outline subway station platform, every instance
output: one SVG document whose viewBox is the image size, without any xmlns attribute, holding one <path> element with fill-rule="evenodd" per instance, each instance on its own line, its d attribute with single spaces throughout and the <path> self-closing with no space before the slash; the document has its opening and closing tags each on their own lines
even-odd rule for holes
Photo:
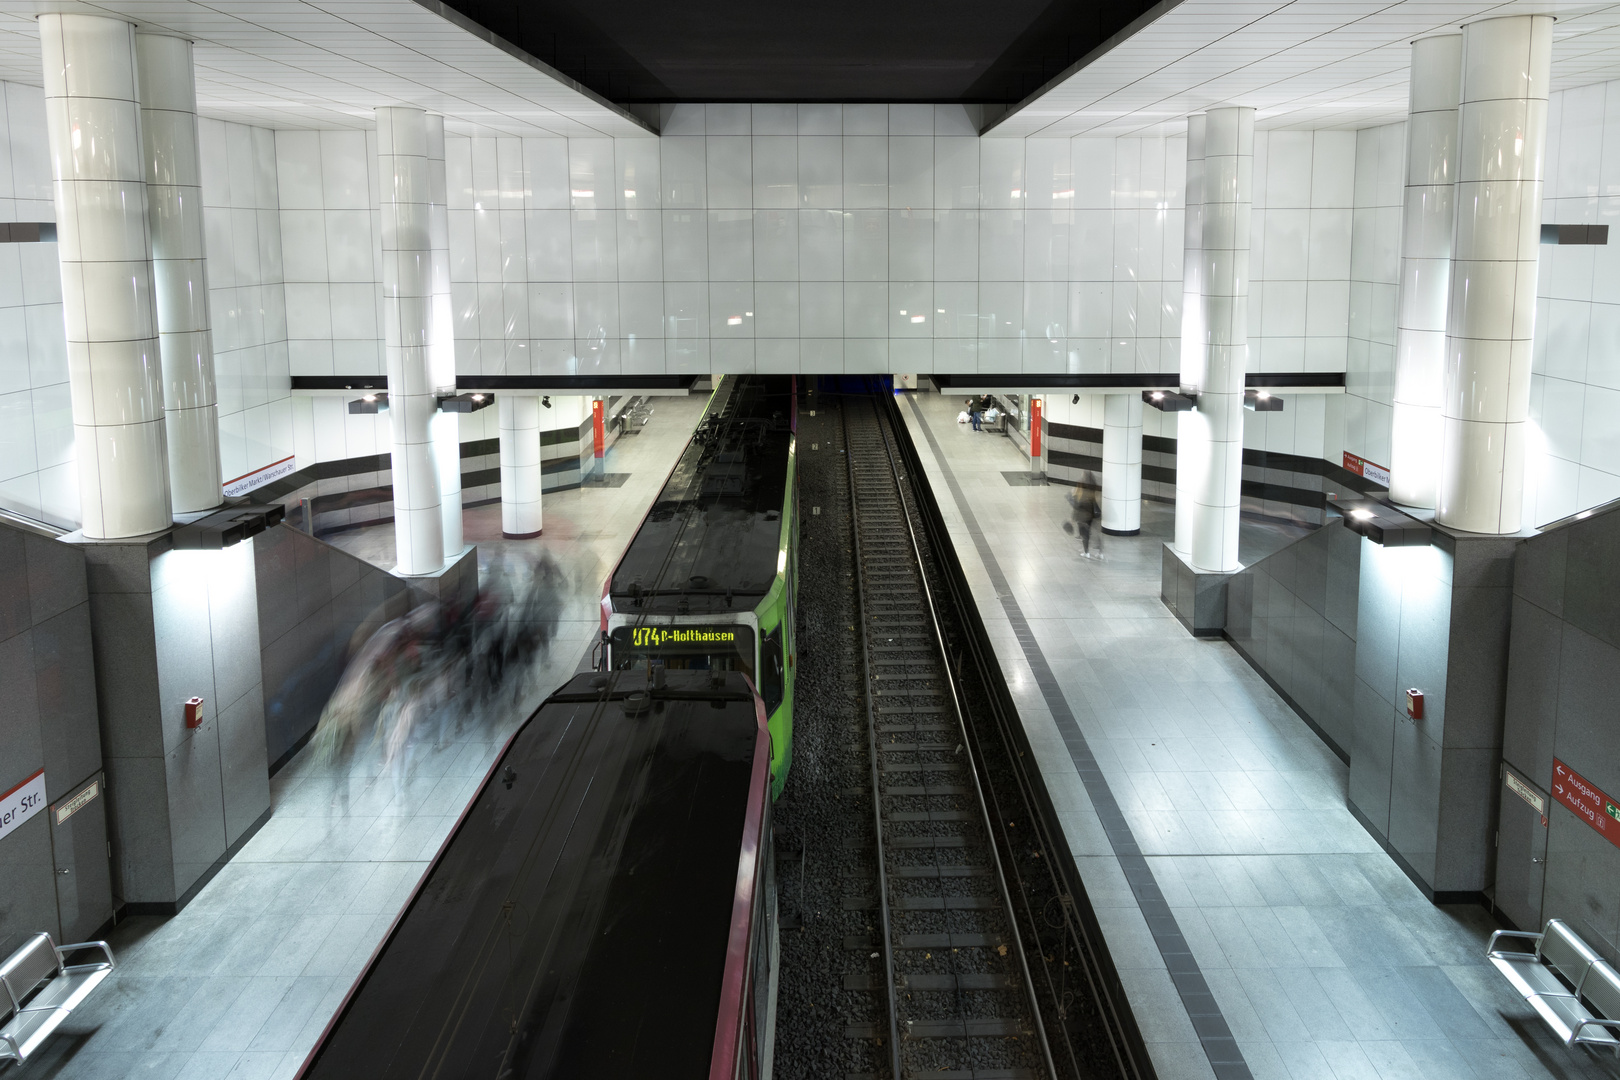
<svg viewBox="0 0 1620 1080">
<path fill-rule="evenodd" d="M 502 540 L 499 503 L 466 510 L 465 532 L 485 571 L 507 555 L 550 555 L 567 575 L 566 595 L 556 637 L 528 679 L 484 725 L 441 746 L 421 745 L 403 768 L 387 768 L 375 747 L 363 746 L 351 760 L 324 766 L 310 744 L 271 779 L 272 815 L 266 824 L 176 917 L 130 916 L 108 935 L 119 966 L 20 1076 L 80 1080 L 277 1080 L 293 1076 L 392 922 L 514 727 L 556 686 L 584 665 L 598 625 L 601 584 L 651 503 L 703 410 L 706 396 L 657 398 L 650 422 L 634 438 L 622 438 L 606 452 L 602 471 L 625 480 L 618 486 L 586 485 L 544 496 L 544 534 L 535 540 Z M 334 543 L 385 568 L 393 564 L 393 525 L 387 523 L 338 534 Z"/>
<path fill-rule="evenodd" d="M 1027 459 L 1011 441 L 956 423 L 957 398 L 907 392 L 900 404 L 1017 705 L 1160 1080 L 1216 1076 L 1268 1080 L 1499 1080 L 1611 1076 L 1598 1056 L 1562 1047 L 1484 959 L 1487 938 L 1499 926 L 1484 907 L 1432 905 L 1354 818 L 1346 805 L 1347 768 L 1228 643 L 1191 636 L 1159 599 L 1162 546 L 1173 534 L 1173 506 L 1144 500 L 1140 536 L 1103 536 L 1100 557 L 1083 557 L 1079 540 L 1062 529 L 1073 517 L 1070 486 L 1013 486 L 1005 474 L 1028 470 Z M 1245 518 L 1240 557 L 1250 564 L 1286 540 L 1286 530 Z"/>
</svg>

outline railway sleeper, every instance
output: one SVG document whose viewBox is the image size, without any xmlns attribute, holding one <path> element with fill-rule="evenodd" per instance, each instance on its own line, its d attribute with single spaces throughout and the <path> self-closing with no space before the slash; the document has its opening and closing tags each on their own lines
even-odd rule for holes
<svg viewBox="0 0 1620 1080">
<path fill-rule="evenodd" d="M 954 822 L 977 820 L 977 815 L 971 811 L 949 810 L 940 811 L 893 811 L 885 814 L 885 820 L 899 822 L 949 821 Z"/>
<path fill-rule="evenodd" d="M 1019 1036 L 1033 1033 L 1024 1020 L 992 1019 L 905 1022 L 904 1038 L 921 1039 L 1002 1036 Z M 887 1025 L 876 1023 L 854 1023 L 846 1026 L 845 1037 L 857 1039 L 882 1038 L 887 1034 Z M 930 1078 L 947 1074 L 931 1071 L 927 1074 Z"/>
<path fill-rule="evenodd" d="M 916 973 L 897 975 L 896 988 L 922 991 L 999 990 L 1020 988 L 1021 982 L 1013 976 L 993 974 L 953 973 L 934 974 Z M 844 975 L 842 989 L 854 991 L 872 991 L 885 989 L 883 978 L 870 975 Z"/>
<path fill-rule="evenodd" d="M 928 1080 L 1037 1080 L 1039 1074 L 1032 1070 L 1020 1068 L 1006 1069 L 992 1069 L 946 1070 L 930 1071 L 925 1074 Z M 849 1073 L 844 1080 L 888 1080 L 890 1079 L 877 1073 Z"/>
<path fill-rule="evenodd" d="M 959 933 L 904 934 L 898 935 L 897 948 L 904 950 L 921 950 L 979 948 L 997 949 L 1006 944 L 1006 939 L 999 934 Z M 843 944 L 846 949 L 871 951 L 881 948 L 881 943 L 876 937 L 868 935 L 851 935 L 844 938 Z"/>
</svg>

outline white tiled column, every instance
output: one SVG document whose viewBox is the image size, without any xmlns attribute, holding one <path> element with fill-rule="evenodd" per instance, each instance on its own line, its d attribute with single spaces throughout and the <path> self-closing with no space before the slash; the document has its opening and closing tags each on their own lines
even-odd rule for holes
<svg viewBox="0 0 1620 1080">
<path fill-rule="evenodd" d="M 382 281 L 392 452 L 397 574 L 432 574 L 443 568 L 445 556 L 439 473 L 432 430 L 438 404 L 430 364 L 433 306 L 430 189 L 426 113 L 416 108 L 388 107 L 376 110 L 381 204 Z"/>
<path fill-rule="evenodd" d="M 1451 263 L 1462 46 L 1461 34 L 1423 38 L 1412 43 L 1406 186 L 1402 236 L 1400 296 L 1394 379 L 1391 476 L 1391 498 L 1398 503 L 1421 508 L 1435 507 L 1442 426 L 1441 406 L 1446 354 L 1446 327 Z"/>
<path fill-rule="evenodd" d="M 525 539 L 540 535 L 542 528 L 542 472 L 540 430 L 540 402 L 536 396 L 498 395 L 502 522 L 503 536 L 512 539 Z"/>
<path fill-rule="evenodd" d="M 1104 397 L 1103 461 L 1101 506 L 1103 532 L 1119 535 L 1134 535 L 1140 532 L 1143 402 L 1139 394 L 1111 394 Z"/>
<path fill-rule="evenodd" d="M 426 115 L 432 287 L 431 334 L 429 358 L 430 378 L 437 394 L 453 395 L 457 386 L 453 315 L 451 296 L 444 118 L 438 114 Z M 439 411 L 432 421 L 433 440 L 439 472 L 440 499 L 444 552 L 448 558 L 460 553 L 464 547 L 460 447 L 460 413 Z"/>
<path fill-rule="evenodd" d="M 1238 569 L 1238 539 L 1244 411 L 1242 407 L 1247 348 L 1248 277 L 1254 109 L 1245 107 L 1227 107 L 1206 112 L 1203 167 L 1202 218 L 1202 290 L 1206 347 L 1204 380 L 1199 388 L 1198 412 L 1203 418 L 1204 451 L 1193 461 L 1193 536 L 1191 564 L 1196 571 L 1225 573 Z"/>
<path fill-rule="evenodd" d="M 1437 516 L 1442 524 L 1465 531 L 1496 534 L 1517 532 L 1520 527 L 1541 218 L 1541 193 L 1548 106 L 1552 16 L 1524 15 L 1484 20 L 1464 26 L 1455 227 L 1443 397 L 1443 430 Z"/>
<path fill-rule="evenodd" d="M 1180 382 L 1183 391 L 1193 391 L 1203 383 L 1205 369 L 1202 292 L 1202 216 L 1205 115 L 1189 116 L 1188 126 L 1185 195 L 1183 285 L 1181 324 Z M 1205 442 L 1203 417 L 1193 412 L 1177 413 L 1177 463 L 1175 529 L 1172 548 L 1186 559 L 1191 559 L 1194 515 L 1193 474 L 1200 470 L 1193 465 Z"/>
<path fill-rule="evenodd" d="M 218 413 L 206 260 L 192 43 L 185 38 L 141 33 L 136 36 L 143 145 L 165 407 L 169 478 L 173 510 L 179 514 L 219 507 L 223 500 Z"/>
<path fill-rule="evenodd" d="M 70 388 L 84 534 L 97 539 L 130 537 L 163 530 L 172 523 L 161 362 L 152 286 L 151 246 L 141 136 L 134 26 L 121 20 L 91 15 L 49 13 L 39 16 L 45 105 L 57 223 Z"/>
</svg>

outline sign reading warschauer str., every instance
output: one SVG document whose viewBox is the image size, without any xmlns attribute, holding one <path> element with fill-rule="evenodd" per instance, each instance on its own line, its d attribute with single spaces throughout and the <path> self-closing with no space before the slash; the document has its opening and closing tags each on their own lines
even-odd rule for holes
<svg viewBox="0 0 1620 1080">
<path fill-rule="evenodd" d="M 4 794 L 0 794 L 0 838 L 4 837 L 47 806 L 45 781 L 42 768 Z"/>
</svg>

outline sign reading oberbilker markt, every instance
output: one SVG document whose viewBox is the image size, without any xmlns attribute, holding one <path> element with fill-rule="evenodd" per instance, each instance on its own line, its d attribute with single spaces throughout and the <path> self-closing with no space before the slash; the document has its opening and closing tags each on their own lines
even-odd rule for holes
<svg viewBox="0 0 1620 1080">
<path fill-rule="evenodd" d="M 1553 799 L 1569 808 L 1575 815 L 1620 848 L 1620 805 L 1561 761 L 1555 757 L 1551 791 Z"/>
</svg>

